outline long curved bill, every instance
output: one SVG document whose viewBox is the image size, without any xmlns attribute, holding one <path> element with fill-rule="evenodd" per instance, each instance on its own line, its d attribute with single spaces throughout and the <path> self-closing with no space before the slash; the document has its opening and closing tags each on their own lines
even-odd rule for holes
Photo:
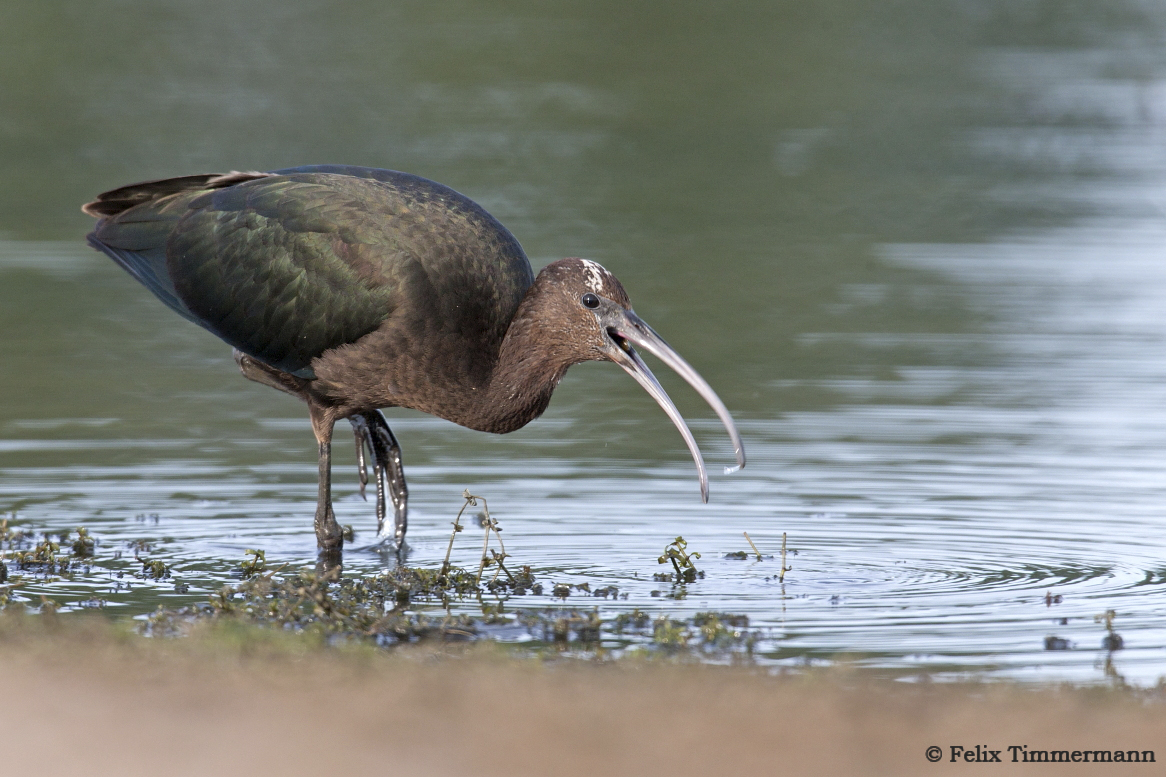
<svg viewBox="0 0 1166 777">
<path fill-rule="evenodd" d="M 624 310 L 618 321 L 611 321 L 608 325 L 609 334 L 613 335 L 613 347 L 610 351 L 610 358 L 622 368 L 646 390 L 660 406 L 680 432 L 697 466 L 702 500 L 708 502 L 708 478 L 702 455 L 687 424 L 656 378 L 631 345 L 637 346 L 661 360 L 683 378 L 714 410 L 727 430 L 735 450 L 736 467 L 725 469 L 728 473 L 744 467 L 746 461 L 742 440 L 726 407 L 708 383 L 645 322 L 632 312 Z"/>
</svg>

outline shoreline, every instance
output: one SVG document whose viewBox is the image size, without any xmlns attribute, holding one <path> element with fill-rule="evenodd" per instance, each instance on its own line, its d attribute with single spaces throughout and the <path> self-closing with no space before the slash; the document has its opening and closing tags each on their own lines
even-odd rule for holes
<svg viewBox="0 0 1166 777">
<path fill-rule="evenodd" d="M 612 661 L 516 658 L 490 644 L 456 645 L 423 643 L 389 652 L 358 644 L 337 645 L 243 625 L 200 628 L 176 640 L 143 637 L 100 616 L 0 617 L 0 718 L 11 746 L 3 760 L 16 773 L 49 767 L 53 774 L 167 775 L 344 773 L 519 774 L 903 774 L 972 773 L 983 762 L 950 761 L 953 746 L 1002 758 L 994 773 L 1091 774 L 1116 767 L 1089 763 L 1011 763 L 1009 745 L 1030 752 L 1154 751 L 1155 762 L 1166 758 L 1166 689 L 1042 686 L 1004 682 L 943 683 L 897 682 L 851 667 L 773 673 L 758 668 L 630 659 Z M 940 763 L 928 762 L 927 748 L 941 747 Z"/>
</svg>

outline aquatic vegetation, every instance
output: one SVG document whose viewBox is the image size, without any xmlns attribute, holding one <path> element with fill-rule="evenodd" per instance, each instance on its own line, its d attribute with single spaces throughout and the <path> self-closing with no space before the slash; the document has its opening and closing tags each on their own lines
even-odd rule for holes
<svg viewBox="0 0 1166 777">
<path fill-rule="evenodd" d="M 151 636 L 178 637 L 203 627 L 268 631 L 305 639 L 311 644 L 368 644 L 385 647 L 422 641 L 440 642 L 495 641 L 521 653 L 602 658 L 617 650 L 678 658 L 688 655 L 746 655 L 752 648 L 745 617 L 705 612 L 687 620 L 639 610 L 602 612 L 599 607 L 544 608 L 509 605 L 517 597 L 547 597 L 616 601 L 629 598 L 619 585 L 589 582 L 542 582 L 531 565 L 519 564 L 505 550 L 496 521 L 485 511 L 478 520 L 484 531 L 484 551 L 477 568 L 461 568 L 444 561 L 440 567 L 402 566 L 371 575 L 295 570 L 271 563 L 263 549 L 248 549 L 234 567 L 239 578 L 208 593 L 206 599 L 181 606 L 159 607 L 139 628 Z M 46 614 L 82 610 L 105 610 L 110 598 L 125 590 L 130 578 L 159 582 L 174 576 L 167 558 L 149 554 L 157 543 L 142 539 L 123 545 L 133 551 L 108 550 L 84 528 L 63 534 L 41 535 L 0 523 L 0 563 L 6 562 L 7 581 L 0 579 L 0 608 Z M 36 587 L 54 583 L 48 575 L 68 572 L 70 582 L 92 570 L 112 585 L 108 594 L 87 588 L 83 599 L 56 596 Z M 693 571 L 696 558 L 680 537 L 665 550 L 676 568 Z M 193 590 L 186 580 L 173 582 L 177 594 Z M 674 585 L 670 597 L 683 598 L 685 585 Z M 463 509 L 477 502 L 484 507 L 484 500 L 469 494 Z M 47 575 L 20 579 L 18 569 Z M 460 512 L 454 523 L 464 528 Z"/>
<path fill-rule="evenodd" d="M 763 555 L 759 550 L 747 532 L 742 533 L 750 547 L 752 552 L 742 550 L 729 552 L 724 554 L 724 559 L 735 560 L 748 560 L 751 556 L 758 562 L 768 559 L 772 559 L 773 555 Z"/>
<path fill-rule="evenodd" d="M 266 571 L 266 560 L 265 551 L 254 549 L 247 549 L 244 554 L 252 557 L 240 562 L 241 572 L 243 579 L 248 579 Z"/>
<path fill-rule="evenodd" d="M 208 619 L 311 632 L 342 639 L 370 639 L 379 645 L 433 638 L 457 641 L 474 638 L 481 623 L 487 623 L 502 610 L 500 605 L 482 601 L 483 595 L 522 595 L 536 585 L 532 571 L 526 566 L 481 585 L 476 575 L 459 567 L 429 569 L 400 566 L 378 576 L 342 577 L 338 568 L 325 572 L 305 571 L 279 576 L 283 568 L 269 571 L 264 551 L 247 550 L 248 558 L 241 563 L 245 579 L 237 585 L 223 586 L 212 594 L 206 604 L 174 609 L 160 609 L 149 620 L 151 633 L 180 633 L 182 625 Z M 485 618 L 481 620 L 447 613 L 453 600 L 478 598 Z M 448 610 L 443 616 L 408 611 L 417 601 L 441 605 Z"/>
<path fill-rule="evenodd" d="M 255 575 L 236 586 L 224 586 L 211 596 L 208 605 L 158 611 L 151 619 L 151 629 L 156 625 L 164 631 L 175 631 L 175 623 L 209 618 L 321 633 L 335 637 L 371 639 L 378 644 L 433 638 L 461 640 L 473 638 L 478 626 L 467 616 L 434 617 L 423 613 L 406 612 L 405 608 L 415 599 L 446 599 L 480 592 L 471 573 L 457 567 L 444 572 L 401 567 L 379 577 L 341 578 L 337 569 L 322 573 L 304 572 L 277 579 L 274 572 Z"/>
<path fill-rule="evenodd" d="M 71 547 L 73 556 L 77 558 L 89 558 L 93 557 L 95 550 L 95 540 L 89 535 L 88 530 L 84 527 L 78 527 L 77 532 L 77 539 L 72 542 Z"/>
<path fill-rule="evenodd" d="M 781 570 L 779 576 L 779 583 L 784 582 L 785 573 L 792 570 L 792 566 L 787 566 L 786 562 L 787 556 L 787 533 L 783 532 L 782 537 L 781 560 Z"/>
<path fill-rule="evenodd" d="M 718 647 L 739 644 L 744 644 L 751 652 L 756 635 L 745 632 L 749 625 L 749 616 L 725 613 L 709 612 L 703 612 L 695 614 L 692 620 L 693 625 L 698 629 L 704 644 Z"/>
<path fill-rule="evenodd" d="M 748 532 L 743 532 L 743 534 L 750 546 L 753 550 L 757 561 L 762 561 L 762 555 L 748 534 Z"/>
<path fill-rule="evenodd" d="M 145 579 L 161 580 L 170 577 L 172 573 L 172 568 L 161 560 L 138 557 L 134 557 L 142 564 L 141 576 Z"/>
<path fill-rule="evenodd" d="M 511 649 L 538 653 L 544 646 L 589 651 L 599 656 L 613 647 L 625 649 L 638 645 L 672 655 L 680 651 L 706 653 L 749 654 L 759 634 L 747 631 L 748 617 L 723 613 L 700 613 L 688 620 L 652 615 L 638 609 L 606 617 L 597 609 L 522 608 L 512 614 L 505 612 L 504 603 L 517 590 L 506 577 L 479 584 L 476 572 L 454 567 L 447 570 L 399 567 L 381 575 L 345 578 L 336 571 L 295 573 L 280 577 L 277 571 L 260 574 L 214 592 L 207 603 L 175 609 L 159 609 L 148 620 L 145 629 L 154 636 L 175 636 L 202 622 L 226 622 L 272 628 L 346 642 L 356 640 L 386 646 L 422 641 L 457 642 L 489 638 L 500 629 L 534 638 Z M 447 609 L 454 600 L 477 602 L 482 616 L 452 615 Z M 447 610 L 438 614 L 418 610 L 418 603 L 441 603 Z M 559 594 L 590 588 L 585 584 L 556 584 Z M 533 574 L 525 567 L 521 584 L 533 588 Z"/>
<path fill-rule="evenodd" d="M 675 583 L 691 583 L 704 575 L 695 566 L 692 560 L 700 558 L 700 552 L 687 552 L 687 542 L 679 536 L 666 547 L 663 554 L 658 559 L 658 563 L 663 564 L 670 562 L 675 570 Z"/>
<path fill-rule="evenodd" d="M 1113 629 L 1113 622 L 1117 612 L 1111 609 L 1094 617 L 1094 623 L 1104 623 L 1107 633 L 1102 642 L 1102 648 L 1109 651 L 1121 650 L 1124 646 L 1124 639 Z"/>
<path fill-rule="evenodd" d="M 562 646 L 573 642 L 591 646 L 596 645 L 600 640 L 603 623 L 597 609 L 587 613 L 581 613 L 576 610 L 549 610 L 533 610 L 520 612 L 516 620 L 532 634 L 546 643 Z"/>
<path fill-rule="evenodd" d="M 685 622 L 674 620 L 666 616 L 662 616 L 654 620 L 652 637 L 653 643 L 664 648 L 682 648 L 687 646 L 692 635 Z"/>
<path fill-rule="evenodd" d="M 23 571 L 31 571 L 47 577 L 52 576 L 63 576 L 69 574 L 73 560 L 70 555 L 61 553 L 60 544 L 54 541 L 46 534 L 35 546 L 26 550 L 17 550 L 11 553 L 11 560 L 17 569 Z"/>
<path fill-rule="evenodd" d="M 483 497 L 470 494 L 469 490 L 464 490 L 462 495 L 464 502 L 453 520 L 453 528 L 442 567 L 442 575 L 449 569 L 450 558 L 457 533 L 463 531 L 465 527 L 461 525 L 460 519 L 467 507 L 476 506 L 480 500 L 484 511 L 477 516 L 479 526 L 485 529 L 483 544 L 479 565 L 475 579 L 475 584 L 480 584 L 484 571 L 493 565 L 496 569 L 490 584 L 496 586 L 501 572 L 506 574 L 513 589 L 528 589 L 534 584 L 529 574 L 529 567 L 524 567 L 527 576 L 521 579 L 522 573 L 517 576 L 511 573 L 503 561 L 510 556 L 506 551 L 501 535 L 501 528 L 489 512 L 487 500 Z M 492 533 L 496 539 L 500 550 L 494 550 L 488 547 Z"/>
</svg>

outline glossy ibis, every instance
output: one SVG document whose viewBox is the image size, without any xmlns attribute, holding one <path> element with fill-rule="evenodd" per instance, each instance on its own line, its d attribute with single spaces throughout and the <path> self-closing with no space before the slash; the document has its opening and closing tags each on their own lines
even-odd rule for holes
<svg viewBox="0 0 1166 777">
<path fill-rule="evenodd" d="M 702 498 L 708 500 L 707 476 L 701 454 L 681 416 L 633 346 L 641 347 L 678 372 L 715 409 L 733 441 L 738 467 L 745 463 L 742 443 L 728 411 L 708 384 L 635 313 L 620 281 L 594 261 L 572 258 L 552 262 L 536 276 L 516 238 L 480 206 L 446 186 L 407 173 L 348 166 L 308 166 L 268 172 L 195 175 L 135 184 L 102 194 L 82 210 L 100 219 L 87 238 L 176 312 L 230 343 L 243 376 L 298 397 L 306 403 L 319 450 L 319 487 L 314 526 L 321 551 L 337 551 L 343 541 L 330 498 L 331 441 L 335 422 L 346 417 L 355 430 L 361 490 L 366 486 L 365 447 L 374 459 L 379 539 L 402 549 L 407 525 L 407 492 L 398 444 L 379 408 L 414 408 L 477 430 L 503 434 L 520 428 L 543 413 L 557 384 L 571 365 L 590 360 L 615 361 L 650 393 L 681 432 L 698 468 Z M 386 487 L 396 516 L 391 535 L 386 522 Z"/>
</svg>

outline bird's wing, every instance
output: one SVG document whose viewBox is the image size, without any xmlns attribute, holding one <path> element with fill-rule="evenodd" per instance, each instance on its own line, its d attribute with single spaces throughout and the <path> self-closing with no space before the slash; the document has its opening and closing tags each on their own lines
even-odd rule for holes
<svg viewBox="0 0 1166 777">
<path fill-rule="evenodd" d="M 84 213 L 104 220 L 86 238 L 93 247 L 104 252 L 173 310 L 191 321 L 206 326 L 205 322 L 199 320 L 178 296 L 167 267 L 166 256 L 166 241 L 180 214 L 179 209 L 162 207 L 162 201 L 182 193 L 202 192 L 256 178 L 268 177 L 267 173 L 232 173 L 226 174 L 204 174 L 142 182 L 103 193 L 95 200 L 81 207 Z M 159 207 L 142 207 L 130 216 L 120 217 L 124 212 L 140 205 L 154 205 Z"/>
<path fill-rule="evenodd" d="M 280 177 L 265 177 L 218 189 L 194 189 L 147 200 L 100 221 L 89 241 L 110 255 L 173 309 L 201 325 L 244 352 L 285 371 L 309 376 L 311 359 L 332 347 L 352 342 L 376 328 L 393 309 L 394 278 L 368 266 L 363 257 L 374 249 L 384 253 L 383 236 L 370 229 L 367 203 L 332 186 Z"/>
<path fill-rule="evenodd" d="M 172 308 L 251 356 L 286 371 L 311 378 L 311 360 L 328 349 L 354 342 L 377 327 L 400 306 L 457 328 L 474 311 L 474 326 L 481 326 L 481 304 L 466 304 L 466 289 L 474 289 L 492 313 L 488 315 L 499 339 L 532 278 L 528 262 L 514 238 L 482 209 L 455 191 L 421 178 L 389 171 L 329 166 L 279 171 L 273 174 L 238 174 L 243 180 L 197 176 L 122 188 L 87 206 L 87 212 L 104 216 L 88 239 L 113 258 Z"/>
</svg>

